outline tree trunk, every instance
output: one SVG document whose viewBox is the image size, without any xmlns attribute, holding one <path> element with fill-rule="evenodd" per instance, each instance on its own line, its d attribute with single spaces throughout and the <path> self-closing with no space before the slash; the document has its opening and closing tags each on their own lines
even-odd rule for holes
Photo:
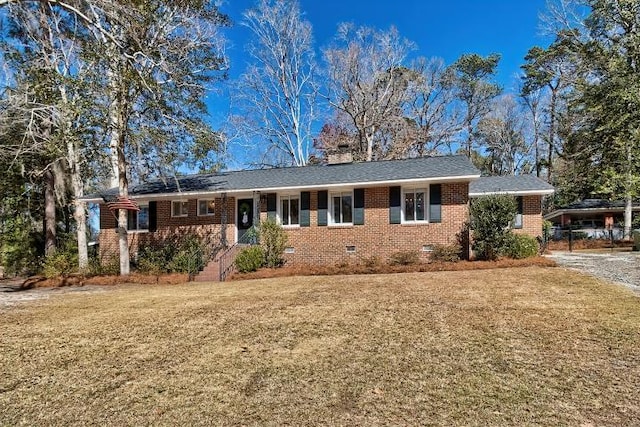
<svg viewBox="0 0 640 427">
<path fill-rule="evenodd" d="M 79 270 L 82 272 L 87 271 L 89 263 L 88 258 L 87 237 L 86 216 L 86 206 L 84 202 L 80 201 L 84 194 L 83 189 L 83 185 L 78 166 L 76 161 L 70 162 L 71 169 L 71 180 L 74 197 L 74 210 L 73 214 L 76 225 L 76 232 L 78 248 L 78 262 Z M 77 152 L 73 153 L 77 155 Z"/>
<path fill-rule="evenodd" d="M 127 108 L 125 96 L 123 92 L 122 83 L 116 71 L 110 70 L 108 74 L 110 95 L 111 101 L 109 108 L 109 121 L 111 130 L 110 139 L 110 143 L 112 174 L 112 187 L 118 187 L 119 195 L 123 197 L 128 197 L 128 187 L 126 165 L 126 160 L 124 152 L 125 144 L 125 135 L 127 123 L 126 117 L 127 115 L 126 110 Z M 118 232 L 120 267 L 120 275 L 125 276 L 130 274 L 130 259 L 127 228 L 128 211 L 120 209 L 118 216 Z M 117 71 L 121 65 L 116 63 L 114 66 Z"/>
<path fill-rule="evenodd" d="M 466 144 L 466 154 L 469 159 L 471 159 L 472 151 L 472 140 L 473 128 L 470 121 L 467 127 L 467 132 L 468 134 Z"/>
<path fill-rule="evenodd" d="M 49 257 L 55 253 L 56 249 L 56 217 L 55 194 L 55 178 L 51 169 L 46 169 L 44 176 L 44 201 L 45 205 L 44 209 L 45 213 L 44 223 L 45 245 L 45 256 Z"/>
<path fill-rule="evenodd" d="M 626 151 L 626 165 L 625 200 L 624 223 L 624 233 L 623 235 L 624 239 L 630 239 L 631 237 L 633 202 L 634 187 L 633 172 L 634 166 L 632 151 L 633 150 L 631 142 L 627 141 L 625 145 Z"/>
<path fill-rule="evenodd" d="M 557 88 L 553 87 L 551 89 L 550 112 L 550 117 L 549 134 L 548 141 L 547 178 L 547 182 L 551 183 L 552 179 L 553 165 L 552 166 L 553 157 L 553 153 L 555 145 L 554 143 L 555 139 L 556 127 L 556 114 Z"/>
<path fill-rule="evenodd" d="M 80 149 L 76 144 L 76 140 L 71 136 L 73 133 L 71 119 L 65 120 L 65 129 L 69 134 L 66 139 L 67 141 L 67 160 L 73 195 L 73 216 L 76 226 L 76 232 L 78 251 L 78 266 L 80 271 L 83 272 L 87 270 L 89 265 L 88 258 L 87 238 L 86 215 L 86 203 L 79 201 L 84 195 L 84 186 L 80 166 Z M 71 108 L 65 85 L 61 85 L 59 88 L 62 100 L 66 108 Z"/>
<path fill-rule="evenodd" d="M 633 199 L 631 196 L 627 196 L 625 201 L 624 222 L 624 239 L 630 239 L 631 237 L 632 220 L 633 204 Z"/>
</svg>

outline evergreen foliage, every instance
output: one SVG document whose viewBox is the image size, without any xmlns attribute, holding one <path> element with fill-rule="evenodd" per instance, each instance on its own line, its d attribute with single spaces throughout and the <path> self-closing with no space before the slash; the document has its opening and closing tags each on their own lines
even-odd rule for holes
<svg viewBox="0 0 640 427">
<path fill-rule="evenodd" d="M 514 218 L 517 212 L 517 204 L 514 197 L 507 195 L 491 195 L 477 198 L 472 200 L 470 205 L 471 227 L 473 231 L 473 241 L 472 246 L 478 259 L 485 260 L 495 260 L 501 255 L 508 246 L 511 232 L 510 225 Z"/>
<path fill-rule="evenodd" d="M 265 259 L 265 267 L 274 268 L 282 266 L 284 262 L 283 254 L 287 244 L 287 236 L 281 225 L 280 225 L 275 221 L 270 219 L 261 222 L 259 230 L 259 236 L 260 244 L 263 250 Z"/>
<path fill-rule="evenodd" d="M 236 257 L 234 262 L 237 269 L 240 273 L 246 273 L 255 271 L 265 266 L 265 254 L 264 249 L 260 246 L 250 246 L 240 251 Z"/>
</svg>

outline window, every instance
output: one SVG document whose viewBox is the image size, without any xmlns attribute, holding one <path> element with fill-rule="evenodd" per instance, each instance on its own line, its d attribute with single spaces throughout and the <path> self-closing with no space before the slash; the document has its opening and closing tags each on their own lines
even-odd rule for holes
<svg viewBox="0 0 640 427">
<path fill-rule="evenodd" d="M 209 216 L 214 215 L 214 209 L 215 205 L 214 200 L 198 200 L 198 216 Z"/>
<path fill-rule="evenodd" d="M 280 196 L 280 218 L 282 226 L 296 225 L 300 225 L 300 201 L 298 196 Z"/>
<path fill-rule="evenodd" d="M 413 189 L 404 191 L 404 222 L 422 222 L 427 220 L 426 215 L 426 197 L 427 193 L 425 189 Z"/>
<path fill-rule="evenodd" d="M 351 192 L 342 192 L 340 193 L 332 193 L 330 198 L 331 204 L 330 213 L 331 211 L 331 224 L 352 224 L 352 206 L 353 196 Z"/>
<path fill-rule="evenodd" d="M 523 228 L 523 199 L 520 195 L 520 197 L 516 197 L 517 205 L 517 212 L 513 222 L 513 228 L 515 229 L 519 229 Z"/>
<path fill-rule="evenodd" d="M 428 217 L 430 223 L 442 223 L 442 188 L 441 184 L 432 184 L 429 188 L 429 219 Z"/>
<path fill-rule="evenodd" d="M 128 230 L 149 230 L 149 209 L 148 205 L 139 205 L 140 211 L 130 210 L 128 212 L 128 217 L 127 226 Z"/>
<path fill-rule="evenodd" d="M 183 217 L 188 216 L 188 201 L 172 201 L 172 217 Z"/>
</svg>

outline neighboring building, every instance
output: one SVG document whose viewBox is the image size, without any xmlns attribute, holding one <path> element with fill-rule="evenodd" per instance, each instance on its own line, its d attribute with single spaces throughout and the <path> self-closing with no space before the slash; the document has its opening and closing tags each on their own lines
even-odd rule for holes
<svg viewBox="0 0 640 427">
<path fill-rule="evenodd" d="M 610 238 L 609 231 L 613 231 L 614 238 L 619 239 L 623 238 L 623 228 L 620 224 L 624 223 L 625 202 L 620 200 L 618 201 L 611 201 L 604 199 L 584 199 L 584 200 L 572 203 L 559 208 L 545 215 L 544 219 L 553 223 L 556 230 L 555 237 L 559 238 L 563 237 L 563 230 L 571 228 L 585 234 L 591 238 Z M 634 218 L 640 211 L 640 203 L 634 201 L 633 208 L 633 212 Z"/>
<path fill-rule="evenodd" d="M 363 163 L 347 163 L 299 167 L 240 171 L 180 177 L 163 182 L 159 181 L 130 187 L 130 198 L 139 204 L 140 212 L 129 211 L 129 221 L 131 254 L 135 257 L 139 243 L 159 242 L 166 236 L 177 233 L 197 233 L 201 235 L 214 235 L 216 241 L 232 244 L 240 240 L 251 226 L 261 219 L 274 218 L 282 224 L 288 235 L 287 262 L 294 263 L 320 264 L 342 262 L 376 256 L 384 260 L 397 251 L 420 251 L 426 258 L 434 245 L 446 245 L 455 243 L 469 216 L 468 198 L 485 194 L 506 193 L 519 197 L 520 214 L 515 222 L 517 228 L 534 236 L 541 235 L 541 196 L 553 192 L 553 187 L 534 177 L 518 177 L 480 178 L 480 173 L 465 156 L 442 156 Z M 102 258 L 116 256 L 118 247 L 115 216 L 102 203 L 100 211 L 100 253 Z M 88 202 L 103 202 L 99 197 L 87 197 Z"/>
</svg>

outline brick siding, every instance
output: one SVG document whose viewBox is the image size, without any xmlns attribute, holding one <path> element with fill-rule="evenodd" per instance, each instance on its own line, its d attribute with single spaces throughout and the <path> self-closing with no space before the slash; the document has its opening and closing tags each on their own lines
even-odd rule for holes
<svg viewBox="0 0 640 427">
<path fill-rule="evenodd" d="M 542 228 L 543 224 L 542 211 L 542 196 L 539 195 L 523 196 L 523 228 L 513 230 L 516 233 L 523 234 L 527 234 L 534 237 L 541 236 L 543 233 Z"/>
<path fill-rule="evenodd" d="M 421 249 L 425 246 L 454 244 L 468 217 L 468 183 L 442 183 L 441 223 L 401 224 L 389 224 L 389 187 L 365 188 L 365 224 L 346 226 L 317 226 L 317 191 L 311 191 L 310 227 L 287 228 L 288 244 L 295 251 L 284 255 L 288 263 L 321 264 L 352 263 L 375 256 L 385 263 L 392 254 L 401 251 L 418 251 L 423 259 L 429 255 Z M 131 256 L 134 260 L 140 244 L 154 244 L 173 234 L 191 234 L 219 236 L 221 231 L 221 212 L 222 201 L 219 197 L 215 201 L 216 210 L 214 216 L 197 216 L 197 199 L 189 200 L 188 217 L 171 217 L 171 201 L 157 201 L 157 232 L 129 232 L 129 243 Z M 118 253 L 118 241 L 115 217 L 102 205 L 100 211 L 100 255 L 103 262 L 116 258 Z M 526 196 L 523 200 L 523 227 L 515 232 L 539 236 L 542 229 L 541 196 Z M 235 198 L 229 197 L 227 201 L 227 239 L 230 244 L 235 241 Z M 263 200 L 260 216 L 262 220 L 267 217 L 267 205 Z M 355 253 L 347 253 L 347 246 L 355 246 Z"/>
<path fill-rule="evenodd" d="M 160 244 L 168 238 L 175 235 L 179 236 L 193 234 L 203 237 L 214 237 L 215 244 L 219 244 L 221 234 L 222 210 L 218 208 L 223 205 L 222 198 L 215 198 L 214 216 L 197 216 L 197 199 L 188 200 L 188 217 L 171 217 L 171 200 L 157 201 L 157 228 L 156 232 L 140 231 L 129 231 L 128 238 L 130 255 L 132 259 L 136 259 L 139 245 L 148 244 L 155 245 Z M 118 237 L 116 227 L 116 220 L 113 214 L 104 205 L 100 205 L 100 233 L 99 238 L 101 262 L 106 263 L 118 257 Z M 235 198 L 229 197 L 227 201 L 227 215 L 226 238 L 231 245 L 235 238 Z"/>
<path fill-rule="evenodd" d="M 365 188 L 365 224 L 349 226 L 317 226 L 317 191 L 311 192 L 310 227 L 286 228 L 288 236 L 288 246 L 293 248 L 296 253 L 284 255 L 288 263 L 320 264 L 351 263 L 376 256 L 385 263 L 391 254 L 401 251 L 418 251 L 423 258 L 428 258 L 428 253 L 422 251 L 423 246 L 440 244 L 444 245 L 456 243 L 456 234 L 460 232 L 464 223 L 468 218 L 468 183 L 442 184 L 442 222 L 425 224 L 389 224 L 389 187 Z M 355 246 L 355 253 L 347 253 L 347 246 Z M 263 203 L 261 217 L 266 219 L 266 207 Z"/>
</svg>

